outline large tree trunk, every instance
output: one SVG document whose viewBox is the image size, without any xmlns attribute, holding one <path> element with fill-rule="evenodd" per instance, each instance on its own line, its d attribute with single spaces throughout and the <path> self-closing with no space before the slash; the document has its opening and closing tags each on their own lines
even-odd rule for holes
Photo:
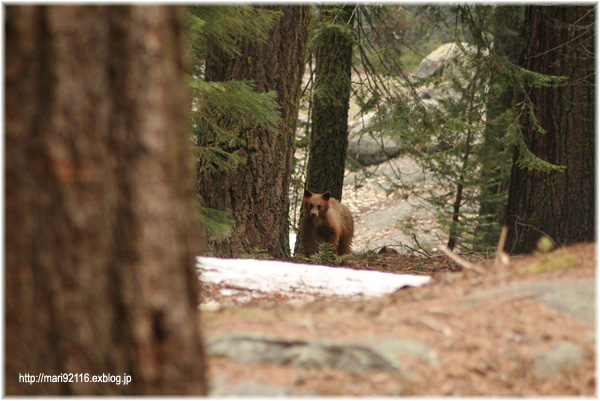
<svg viewBox="0 0 600 401">
<path fill-rule="evenodd" d="M 226 60 L 219 65 L 227 71 L 212 71 L 213 66 L 207 64 L 207 74 L 212 80 L 221 79 L 254 80 L 257 91 L 266 92 L 276 90 L 283 122 L 278 133 L 270 133 L 259 126 L 240 134 L 246 143 L 235 153 L 243 158 L 233 173 L 219 172 L 209 173 L 200 180 L 198 188 L 202 206 L 229 211 L 236 224 L 225 238 L 211 241 L 211 253 L 218 256 L 230 257 L 262 249 L 275 258 L 289 258 L 289 202 L 288 191 L 291 169 L 296 126 L 306 54 L 310 16 L 310 6 L 266 7 L 281 10 L 284 15 L 274 24 L 266 43 L 245 43 L 241 45 L 241 55 L 232 60 Z"/>
<path fill-rule="evenodd" d="M 530 87 L 527 94 L 535 106 L 536 119 L 547 133 L 541 133 L 536 130 L 527 115 L 522 120 L 522 133 L 526 144 L 533 154 L 553 164 L 567 166 L 564 172 L 546 173 L 539 171 L 521 169 L 513 164 L 507 211 L 507 221 L 511 229 L 507 242 L 507 250 L 517 253 L 529 252 L 533 249 L 541 235 L 547 235 L 559 245 L 595 240 L 595 209 L 595 163 L 594 159 L 595 143 L 594 115 L 595 107 L 595 49 L 594 45 L 595 31 L 594 6 L 528 6 L 526 10 L 523 52 L 523 66 L 531 71 L 558 76 L 566 76 L 569 80 L 556 86 L 539 88 Z M 516 152 L 514 162 L 520 158 Z"/>
<path fill-rule="evenodd" d="M 8 395 L 31 394 L 173 394 L 205 394 L 206 390 L 198 311 L 198 287 L 194 260 L 199 244 L 193 221 L 194 211 L 193 164 L 189 136 L 189 108 L 183 58 L 185 28 L 183 10 L 169 7 L 138 7 L 6 6 L 6 151 L 5 390 Z M 118 377 L 121 383 L 93 383 L 92 374 Z M 23 380 L 39 378 L 38 374 L 53 375 L 31 385 Z M 126 376 L 132 381 L 123 385 Z"/>
</svg>

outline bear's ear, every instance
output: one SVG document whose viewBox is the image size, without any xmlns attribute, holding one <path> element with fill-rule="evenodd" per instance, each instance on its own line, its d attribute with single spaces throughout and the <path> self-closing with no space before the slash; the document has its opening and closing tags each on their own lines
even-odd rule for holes
<svg viewBox="0 0 600 401">
<path fill-rule="evenodd" d="M 322 195 L 323 200 L 324 199 L 325 200 L 329 200 L 331 196 L 331 195 L 330 191 L 328 191 L 326 192 Z"/>
<path fill-rule="evenodd" d="M 306 189 L 304 191 L 304 197 L 306 198 L 310 198 L 313 194 L 310 190 Z"/>
</svg>

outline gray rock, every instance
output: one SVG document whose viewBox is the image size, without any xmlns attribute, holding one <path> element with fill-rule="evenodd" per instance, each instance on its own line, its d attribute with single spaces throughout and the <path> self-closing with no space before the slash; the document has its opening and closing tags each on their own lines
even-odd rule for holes
<svg viewBox="0 0 600 401">
<path fill-rule="evenodd" d="M 456 77 L 460 75 L 460 73 L 454 65 L 460 64 L 464 66 L 468 65 L 469 61 L 467 55 L 476 53 L 476 47 L 468 45 L 466 42 L 461 42 L 460 46 L 456 43 L 447 43 L 442 45 L 425 57 L 421 62 L 414 75 L 419 78 L 426 78 L 430 77 L 441 68 L 444 67 L 444 75 Z"/>
<path fill-rule="evenodd" d="M 414 356 L 418 358 L 422 361 L 434 366 L 439 364 L 439 358 L 434 350 L 426 344 L 420 341 L 403 339 L 386 339 L 371 337 L 367 339 L 369 345 L 371 346 L 382 354 L 389 358 L 397 358 L 401 355 L 405 354 Z"/>
<path fill-rule="evenodd" d="M 593 326 L 595 325 L 596 306 L 595 305 L 595 279 L 579 278 L 546 283 L 540 283 L 536 286 L 543 291 L 537 299 L 537 300 L 551 307 L 565 312 L 571 315 L 581 319 Z"/>
<path fill-rule="evenodd" d="M 405 233 L 401 228 L 412 222 L 423 220 L 430 218 L 431 211 L 423 206 L 416 200 L 403 200 L 395 202 L 390 202 L 390 206 L 363 216 L 358 217 L 361 219 L 355 219 L 355 225 L 360 224 L 364 229 L 364 236 L 371 238 L 366 247 L 355 247 L 360 250 L 375 249 L 385 246 L 404 244 L 409 245 L 414 243 L 412 233 L 416 232 L 419 238 L 420 244 L 426 247 L 431 247 L 439 244 L 439 240 L 432 235 L 422 235 L 415 229 L 408 230 Z"/>
<path fill-rule="evenodd" d="M 364 225 L 367 229 L 369 234 L 384 230 L 386 228 L 398 224 L 400 224 L 405 220 L 411 217 L 413 213 L 413 209 L 407 201 L 394 206 L 392 206 L 388 209 L 380 210 L 370 214 L 364 221 Z"/>
<path fill-rule="evenodd" d="M 347 147 L 348 156 L 352 158 L 362 165 L 365 166 L 381 163 L 399 155 L 402 151 L 401 144 L 398 138 L 393 136 L 383 136 L 378 133 L 372 133 L 367 130 L 374 116 L 374 112 L 364 116 L 356 122 L 350 124 L 355 128 L 352 128 L 349 133 L 348 140 L 348 149 Z"/>
<path fill-rule="evenodd" d="M 444 64 L 455 59 L 457 57 L 461 55 L 460 48 L 454 43 L 447 43 L 442 45 L 425 57 L 421 62 L 415 74 L 418 78 L 425 78 L 429 77 L 433 74 Z M 463 46 L 467 46 L 467 44 L 463 42 Z"/>
<path fill-rule="evenodd" d="M 395 137 L 375 137 L 366 132 L 349 136 L 348 152 L 348 156 L 355 160 L 362 166 L 367 166 L 381 163 L 397 156 L 403 151 Z"/>
<path fill-rule="evenodd" d="M 264 362 L 279 364 L 290 364 L 294 367 L 299 368 L 319 369 L 336 368 L 354 372 L 373 369 L 400 371 L 399 361 L 394 358 L 390 358 L 367 346 L 355 344 L 346 344 L 333 340 L 318 340 L 308 341 L 282 338 L 276 336 L 252 333 L 242 333 L 240 334 L 228 334 L 209 339 L 206 343 L 206 351 L 209 355 L 226 357 L 237 363 Z"/>
<path fill-rule="evenodd" d="M 464 87 L 469 81 L 473 79 L 473 73 L 476 69 L 471 56 L 475 55 L 477 52 L 476 46 L 471 46 L 464 42 L 459 45 L 456 43 L 447 43 L 442 45 L 424 58 L 415 72 L 415 77 L 419 79 L 431 78 L 434 74 L 439 73 L 445 78 L 442 82 L 430 83 L 427 86 L 421 87 L 417 90 L 422 102 L 431 108 L 444 112 L 444 107 L 440 101 L 447 99 L 451 99 L 459 102 L 463 95 L 455 86 L 452 82 L 456 80 Z M 484 110 L 480 111 L 484 116 Z M 486 54 L 487 50 L 482 53 Z"/>
<path fill-rule="evenodd" d="M 548 377 L 558 372 L 565 366 L 571 364 L 580 364 L 583 360 L 583 349 L 578 345 L 570 341 L 566 341 L 558 344 L 558 345 L 547 351 L 536 353 L 534 361 L 534 368 L 537 374 L 542 377 Z"/>
<path fill-rule="evenodd" d="M 387 176 L 393 181 L 400 181 L 405 184 L 428 184 L 434 182 L 434 178 L 432 173 L 422 168 L 415 160 L 408 156 L 404 155 L 389 160 L 367 170 L 372 173 L 377 177 Z M 353 185 L 364 176 L 364 172 L 347 172 L 344 181 L 344 185 Z M 373 187 L 377 191 L 383 194 L 394 187 L 388 181 L 383 181 L 378 183 Z"/>
<path fill-rule="evenodd" d="M 478 302 L 483 298 L 500 294 L 506 294 L 510 297 L 517 293 L 521 293 L 528 296 L 532 299 L 581 319 L 593 326 L 595 325 L 595 283 L 594 279 L 584 278 L 576 278 L 574 279 L 567 279 L 551 282 L 527 283 L 519 283 L 508 286 L 504 288 L 499 288 L 478 292 L 467 297 L 463 302 L 464 307 Z"/>
</svg>

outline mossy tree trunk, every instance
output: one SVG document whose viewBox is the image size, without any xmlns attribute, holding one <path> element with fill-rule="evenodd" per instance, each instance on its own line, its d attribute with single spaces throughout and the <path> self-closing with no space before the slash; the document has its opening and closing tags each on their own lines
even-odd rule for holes
<svg viewBox="0 0 600 401">
<path fill-rule="evenodd" d="M 319 9 L 321 14 L 320 27 L 315 39 L 315 76 L 311 129 L 311 140 L 307 170 L 306 187 L 315 193 L 331 192 L 334 198 L 341 200 L 348 141 L 348 116 L 351 85 L 352 52 L 353 44 L 353 13 L 356 6 L 323 6 Z"/>
<path fill-rule="evenodd" d="M 315 193 L 331 192 L 334 198 L 341 200 L 348 142 L 348 117 L 351 82 L 354 13 L 356 6 L 330 6 L 320 6 L 319 30 L 315 33 L 314 43 L 315 69 L 315 81 L 313 90 L 311 132 L 311 138 L 307 168 L 306 188 Z M 296 241 L 295 254 L 304 253 L 302 241 Z M 298 238 L 302 236 L 302 218 L 304 211 L 302 207 L 300 214 Z"/>
<path fill-rule="evenodd" d="M 595 154 L 595 127 L 594 122 L 595 100 L 595 13 L 594 6 L 527 6 L 524 25 L 523 66 L 531 71 L 558 76 L 567 76 L 568 80 L 552 87 L 530 87 L 526 94 L 534 106 L 537 121 L 546 132 L 542 133 L 534 127 L 529 116 L 524 116 L 521 122 L 524 141 L 532 153 L 544 160 L 557 165 L 567 166 L 564 171 L 547 173 L 519 168 L 515 163 L 519 158 L 518 150 L 514 156 L 507 211 L 507 222 L 510 228 L 506 248 L 513 253 L 523 253 L 532 251 L 541 235 L 547 235 L 559 245 L 595 240 Z"/>
<path fill-rule="evenodd" d="M 199 293 L 195 264 L 199 241 L 194 225 L 193 159 L 189 136 L 189 102 L 183 61 L 185 26 L 183 9 L 167 7 L 6 6 L 6 147 L 5 390 L 7 395 L 201 395 L 206 393 L 203 356 L 197 305 Z M 67 382 L 23 383 L 24 374 L 39 375 L 82 374 Z M 121 383 L 92 383 L 92 375 L 110 374 L 121 379 Z M 124 373 L 132 378 L 128 385 L 123 385 Z"/>
<path fill-rule="evenodd" d="M 225 238 L 210 241 L 211 253 L 217 256 L 230 257 L 253 253 L 257 248 L 262 249 L 275 258 L 289 258 L 289 201 L 288 192 L 294 146 L 294 142 L 301 90 L 301 83 L 306 58 L 310 16 L 310 6 L 280 6 L 263 8 L 281 10 L 283 15 L 274 25 L 265 43 L 241 43 L 240 55 L 231 60 L 221 60 L 217 65 L 208 63 L 206 76 L 214 80 L 254 80 L 257 90 L 262 92 L 277 91 L 277 97 L 283 122 L 279 132 L 271 133 L 259 126 L 240 133 L 244 143 L 235 153 L 242 158 L 232 173 L 220 171 L 210 173 L 199 180 L 198 189 L 202 206 L 230 212 L 230 218 L 235 220 L 234 227 Z"/>
</svg>

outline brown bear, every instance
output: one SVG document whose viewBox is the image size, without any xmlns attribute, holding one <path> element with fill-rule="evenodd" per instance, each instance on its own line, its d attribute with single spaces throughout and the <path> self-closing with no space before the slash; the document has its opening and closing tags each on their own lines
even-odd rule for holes
<svg viewBox="0 0 600 401">
<path fill-rule="evenodd" d="M 331 243 L 336 250 L 338 255 L 350 254 L 351 242 L 353 236 L 354 226 L 353 218 L 348 208 L 340 203 L 337 199 L 331 197 L 331 193 L 329 191 L 322 194 L 313 194 L 310 190 L 305 189 L 303 202 L 304 214 L 302 226 L 302 243 L 305 256 L 310 256 L 318 251 L 318 244 L 325 242 Z"/>
</svg>

